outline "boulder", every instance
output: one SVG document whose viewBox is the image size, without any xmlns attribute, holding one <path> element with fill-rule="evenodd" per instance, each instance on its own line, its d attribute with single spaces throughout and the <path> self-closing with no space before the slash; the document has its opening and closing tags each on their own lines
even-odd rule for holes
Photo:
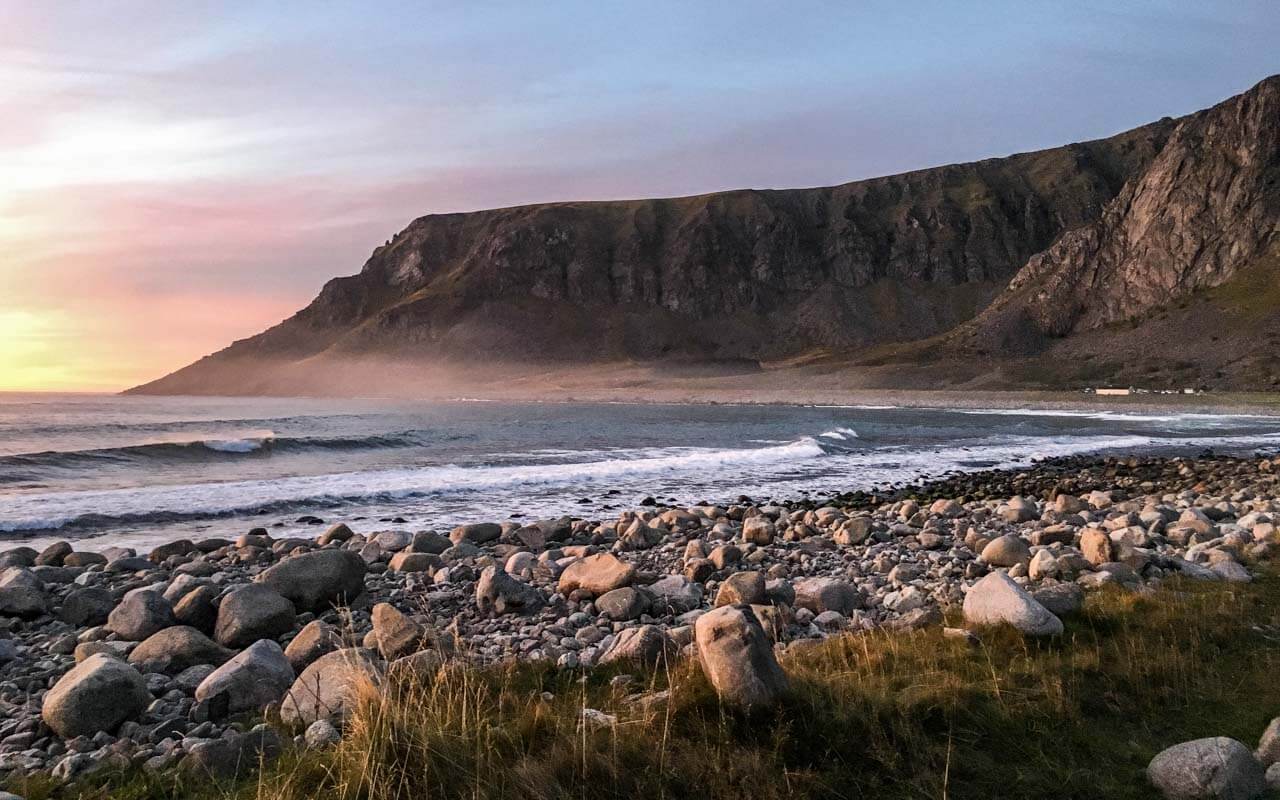
<svg viewBox="0 0 1280 800">
<path fill-rule="evenodd" d="M 593 596 L 598 596 L 615 589 L 630 585 L 635 580 L 635 567 L 608 553 L 602 553 L 585 557 L 571 563 L 560 575 L 558 585 L 560 593 L 566 595 L 579 589 Z"/>
<path fill-rule="evenodd" d="M 218 615 L 218 607 L 215 602 L 219 591 L 211 586 L 198 586 L 183 595 L 174 607 L 174 617 L 178 623 L 192 627 L 211 635 L 214 632 Z"/>
<path fill-rule="evenodd" d="M 442 560 L 435 554 L 413 552 L 405 550 L 392 557 L 389 563 L 389 567 L 392 571 L 410 573 L 430 572 L 440 568 L 443 564 Z"/>
<path fill-rule="evenodd" d="M 834 611 L 846 617 L 863 605 L 862 594 L 853 584 L 840 579 L 821 577 L 804 579 L 795 584 L 795 606 L 805 608 L 817 614 L 827 611 Z"/>
<path fill-rule="evenodd" d="M 633 620 L 648 612 L 650 606 L 648 596 L 636 588 L 628 586 L 613 590 L 594 599 L 597 612 L 615 621 L 628 621 Z"/>
<path fill-rule="evenodd" d="M 320 657 L 341 647 L 342 643 L 340 632 L 331 625 L 321 620 L 313 620 L 303 627 L 299 633 L 290 641 L 284 652 L 296 675 L 300 674 L 312 663 Z"/>
<path fill-rule="evenodd" d="M 477 545 L 497 540 L 502 535 L 502 526 L 496 523 L 474 523 L 455 527 L 450 534 L 450 540 L 455 544 L 465 541 Z"/>
<path fill-rule="evenodd" d="M 772 642 L 748 606 L 725 606 L 701 615 L 695 623 L 695 635 L 700 666 L 720 698 L 727 703 L 747 707 L 765 707 L 773 704 L 788 687 L 787 678 L 774 656 Z"/>
<path fill-rule="evenodd" d="M 144 640 L 131 651 L 127 661 L 143 673 L 160 673 L 175 675 L 197 664 L 221 665 L 234 655 L 233 651 L 221 646 L 194 628 L 180 625 L 163 629 Z"/>
<path fill-rule="evenodd" d="M 44 698 L 41 712 L 44 722 L 56 733 L 65 739 L 112 731 L 124 721 L 141 713 L 153 699 L 142 674 L 127 663 L 102 652 L 87 658 L 62 676 Z"/>
<path fill-rule="evenodd" d="M 152 549 L 148 556 L 149 560 L 157 564 L 162 563 L 171 557 L 179 555 L 184 555 L 198 551 L 194 543 L 187 539 L 181 539 L 159 545 Z"/>
<path fill-rule="evenodd" d="M 357 554 L 348 550 L 327 549 L 291 556 L 271 567 L 258 576 L 257 581 L 291 601 L 297 609 L 308 611 L 322 611 L 334 604 L 341 604 L 355 599 L 364 589 L 364 578 L 367 568 L 363 559 Z"/>
<path fill-rule="evenodd" d="M 64 561 L 65 557 L 73 552 L 72 546 L 67 541 L 58 541 L 46 547 L 34 560 L 34 565 L 43 566 L 62 566 Z"/>
<path fill-rule="evenodd" d="M 381 679 L 375 655 L 371 651 L 361 648 L 347 648 L 332 652 L 320 657 L 303 671 L 294 682 L 282 702 L 280 711 L 282 720 L 290 724 L 309 725 L 319 719 L 341 719 L 353 708 L 364 691 L 375 690 Z"/>
<path fill-rule="evenodd" d="M 1274 764 L 1280 761 L 1280 716 L 1271 720 L 1261 737 L 1255 754 L 1264 768 L 1269 768 Z"/>
<path fill-rule="evenodd" d="M 717 590 L 714 605 L 718 607 L 726 605 L 743 604 L 751 605 L 767 603 L 766 579 L 763 573 L 755 571 L 743 571 L 731 574 L 722 581 Z"/>
<path fill-rule="evenodd" d="M 482 614 L 531 613 L 543 607 L 546 602 L 545 596 L 536 587 L 513 578 L 500 567 L 491 566 L 484 569 L 477 583 L 475 596 L 477 606 Z"/>
<path fill-rule="evenodd" d="M 1028 545 L 1018 536 L 1014 534 L 1006 534 L 993 540 L 984 547 L 981 553 L 982 560 L 989 564 L 1000 567 L 1012 567 L 1019 564 L 1026 564 L 1030 561 L 1031 555 Z"/>
<path fill-rule="evenodd" d="M 176 624 L 172 607 L 158 591 L 136 590 L 126 595 L 119 605 L 109 614 L 106 627 L 121 638 L 130 641 L 143 641 L 159 631 Z"/>
<path fill-rule="evenodd" d="M 1262 796 L 1266 790 L 1265 773 L 1262 765 L 1242 742 L 1226 737 L 1211 737 L 1180 743 L 1162 751 L 1153 758 L 1147 768 L 1147 776 L 1151 783 L 1168 800 L 1198 800 L 1210 798 L 1225 800 L 1248 800 Z"/>
<path fill-rule="evenodd" d="M 372 610 L 372 630 L 379 652 L 385 660 L 393 660 L 418 650 L 427 633 L 424 627 L 388 603 L 376 604 Z"/>
<path fill-rule="evenodd" d="M 64 598 L 58 613 L 60 619 L 76 627 L 82 627 L 102 625 L 106 622 L 111 611 L 115 606 L 115 599 L 106 589 L 99 587 L 87 587 L 69 592 Z"/>
<path fill-rule="evenodd" d="M 333 543 L 340 543 L 348 541 L 355 535 L 352 529 L 344 523 L 337 523 L 332 526 L 317 538 L 317 544 L 323 547 Z"/>
<path fill-rule="evenodd" d="M 43 584 L 33 571 L 24 567 L 9 567 L 0 572 L 0 615 L 28 618 L 35 617 L 45 613 L 47 606 L 47 599 L 44 592 Z"/>
<path fill-rule="evenodd" d="M 211 701 L 218 696 L 225 696 L 227 713 L 235 714 L 245 711 L 258 711 L 270 703 L 279 701 L 290 688 L 295 679 L 295 674 L 284 652 L 277 643 L 271 640 L 260 640 L 220 666 L 200 683 L 195 692 L 197 702 Z"/>
<path fill-rule="evenodd" d="M 776 534 L 776 527 L 771 520 L 763 516 L 754 516 L 743 521 L 742 538 L 744 542 L 756 544 L 762 546 L 772 544 Z"/>
<path fill-rule="evenodd" d="M 651 598 L 651 606 L 655 611 L 679 614 L 698 608 L 701 604 L 703 596 L 703 587 L 681 575 L 667 575 L 647 587 Z"/>
<path fill-rule="evenodd" d="M 1054 585 L 1041 587 L 1031 593 L 1033 598 L 1052 613 L 1059 617 L 1077 612 L 1082 607 L 1084 600 L 1084 589 L 1076 583 L 1059 583 Z"/>
<path fill-rule="evenodd" d="M 598 663 L 604 665 L 619 662 L 633 663 L 650 667 L 655 667 L 675 658 L 678 648 L 663 629 L 654 625 L 642 625 L 637 627 L 627 628 L 617 634 L 609 648 L 600 657 Z"/>
<path fill-rule="evenodd" d="M 988 574 L 970 588 L 964 599 L 963 608 L 965 619 L 973 624 L 985 625 L 1008 624 L 1027 635 L 1037 636 L 1062 634 L 1063 626 L 1059 619 L 1024 590 L 1004 572 L 997 571 Z"/>
<path fill-rule="evenodd" d="M 1080 550 L 1086 560 L 1095 566 L 1112 561 L 1112 541 L 1106 532 L 1097 528 L 1086 528 L 1081 532 L 1080 541 Z"/>
<path fill-rule="evenodd" d="M 234 589 L 224 597 L 219 605 L 214 638 L 223 645 L 234 648 L 242 648 L 260 639 L 274 639 L 292 630 L 296 619 L 294 606 L 289 600 L 263 584 L 247 584 Z"/>
<path fill-rule="evenodd" d="M 250 774 L 259 767 L 274 760 L 284 749 L 278 733 L 264 726 L 245 733 L 233 732 L 218 738 L 199 741 L 191 746 L 181 763 L 182 769 L 195 775 L 220 780 L 237 780 Z"/>
<path fill-rule="evenodd" d="M 450 548 L 452 543 L 449 539 L 434 531 L 418 531 L 414 536 L 408 550 L 413 553 L 422 554 L 440 555 Z"/>
</svg>

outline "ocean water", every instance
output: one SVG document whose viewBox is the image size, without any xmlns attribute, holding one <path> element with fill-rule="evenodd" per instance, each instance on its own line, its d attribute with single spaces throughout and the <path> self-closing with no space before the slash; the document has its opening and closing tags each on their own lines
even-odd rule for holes
<svg viewBox="0 0 1280 800">
<path fill-rule="evenodd" d="M 962 470 L 1025 465 L 1047 456 L 1100 452 L 1280 451 L 1280 417 L 1173 413 L 780 406 L 458 402 L 422 404 L 383 401 L 239 398 L 179 398 L 0 394 L 0 546 L 41 545 L 63 537 L 88 550 L 115 545 L 147 546 L 181 537 L 237 534 L 254 525 L 273 527 L 281 534 L 316 530 L 297 520 L 304 515 L 351 522 L 360 530 L 448 528 L 460 522 L 559 515 L 602 516 L 635 506 L 646 497 L 685 503 L 797 497 L 871 488 Z"/>
</svg>

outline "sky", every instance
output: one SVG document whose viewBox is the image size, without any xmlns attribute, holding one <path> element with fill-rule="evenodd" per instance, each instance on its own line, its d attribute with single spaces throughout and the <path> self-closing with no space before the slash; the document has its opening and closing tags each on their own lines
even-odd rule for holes
<svg viewBox="0 0 1280 800">
<path fill-rule="evenodd" d="M 327 278 L 357 272 L 372 250 L 419 215 L 548 201 L 682 195 L 732 188 L 824 185 L 1096 138 L 1211 105 L 1280 70 L 1280 13 L 1274 0 L 1207 2 L 678 2 L 271 2 L 0 2 L 0 390 L 116 390 L 151 379 L 272 325 L 307 304 Z"/>
</svg>

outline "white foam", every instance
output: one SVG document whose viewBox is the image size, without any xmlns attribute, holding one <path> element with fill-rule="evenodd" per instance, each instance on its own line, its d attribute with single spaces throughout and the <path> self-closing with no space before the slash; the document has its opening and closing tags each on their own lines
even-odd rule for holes
<svg viewBox="0 0 1280 800">
<path fill-rule="evenodd" d="M 757 449 L 695 450 L 653 457 L 531 466 L 465 467 L 451 465 L 414 469 L 383 470 L 251 481 L 19 495 L 10 499 L 0 517 L 0 531 L 55 529 L 81 517 L 100 515 L 115 518 L 172 515 L 213 515 L 242 512 L 283 503 L 321 503 L 376 498 L 394 499 L 421 495 L 611 483 L 625 479 L 718 474 L 763 465 L 794 462 L 820 457 L 825 453 L 813 439 L 807 438 L 784 445 Z"/>
<path fill-rule="evenodd" d="M 217 440 L 204 440 L 198 443 L 208 449 L 226 453 L 249 453 L 262 449 L 266 443 L 270 441 L 271 437 Z"/>
<path fill-rule="evenodd" d="M 833 430 L 825 432 L 819 435 L 819 438 L 833 439 L 845 441 L 859 438 L 857 432 L 850 428 L 846 427 L 839 427 Z"/>
</svg>

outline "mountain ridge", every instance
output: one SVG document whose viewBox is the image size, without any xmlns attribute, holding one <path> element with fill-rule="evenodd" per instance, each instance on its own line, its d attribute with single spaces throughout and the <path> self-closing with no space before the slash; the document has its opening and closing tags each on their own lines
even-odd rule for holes
<svg viewBox="0 0 1280 800">
<path fill-rule="evenodd" d="M 1079 319 L 1112 323 L 1128 317 L 1098 313 L 1099 301 L 1070 291 L 1097 261 L 1117 264 L 1089 277 L 1095 287 L 1117 269 L 1129 288 L 1164 279 L 1159 256 L 1196 231 L 1189 256 L 1199 258 L 1211 231 L 1194 221 L 1196 180 L 1225 180 L 1228 186 L 1208 191 L 1214 224 L 1230 224 L 1242 201 L 1247 228 L 1217 261 L 1218 279 L 1175 283 L 1159 297 L 1166 301 L 1228 281 L 1246 260 L 1263 256 L 1275 234 L 1276 121 L 1280 114 L 1280 76 L 1209 109 L 1085 143 L 811 189 L 742 190 L 648 200 L 550 203 L 420 217 L 375 251 L 358 274 L 329 281 L 311 304 L 277 326 L 133 391 L 152 393 L 288 393 L 308 370 L 366 359 L 465 367 L 478 361 L 520 364 L 676 363 L 771 364 L 822 353 L 857 363 L 859 354 L 942 337 L 940 346 L 900 348 L 903 363 L 937 362 L 941 352 L 960 358 L 1031 355 L 1072 332 Z M 1140 234 L 1152 241 L 1143 270 L 1126 269 L 1116 242 Z M 1064 303 L 1033 299 L 1042 286 L 1053 286 Z M 1187 163 L 1204 167 L 1194 175 L 1178 171 Z M 1139 291 L 1144 310 L 1156 302 Z"/>
</svg>

